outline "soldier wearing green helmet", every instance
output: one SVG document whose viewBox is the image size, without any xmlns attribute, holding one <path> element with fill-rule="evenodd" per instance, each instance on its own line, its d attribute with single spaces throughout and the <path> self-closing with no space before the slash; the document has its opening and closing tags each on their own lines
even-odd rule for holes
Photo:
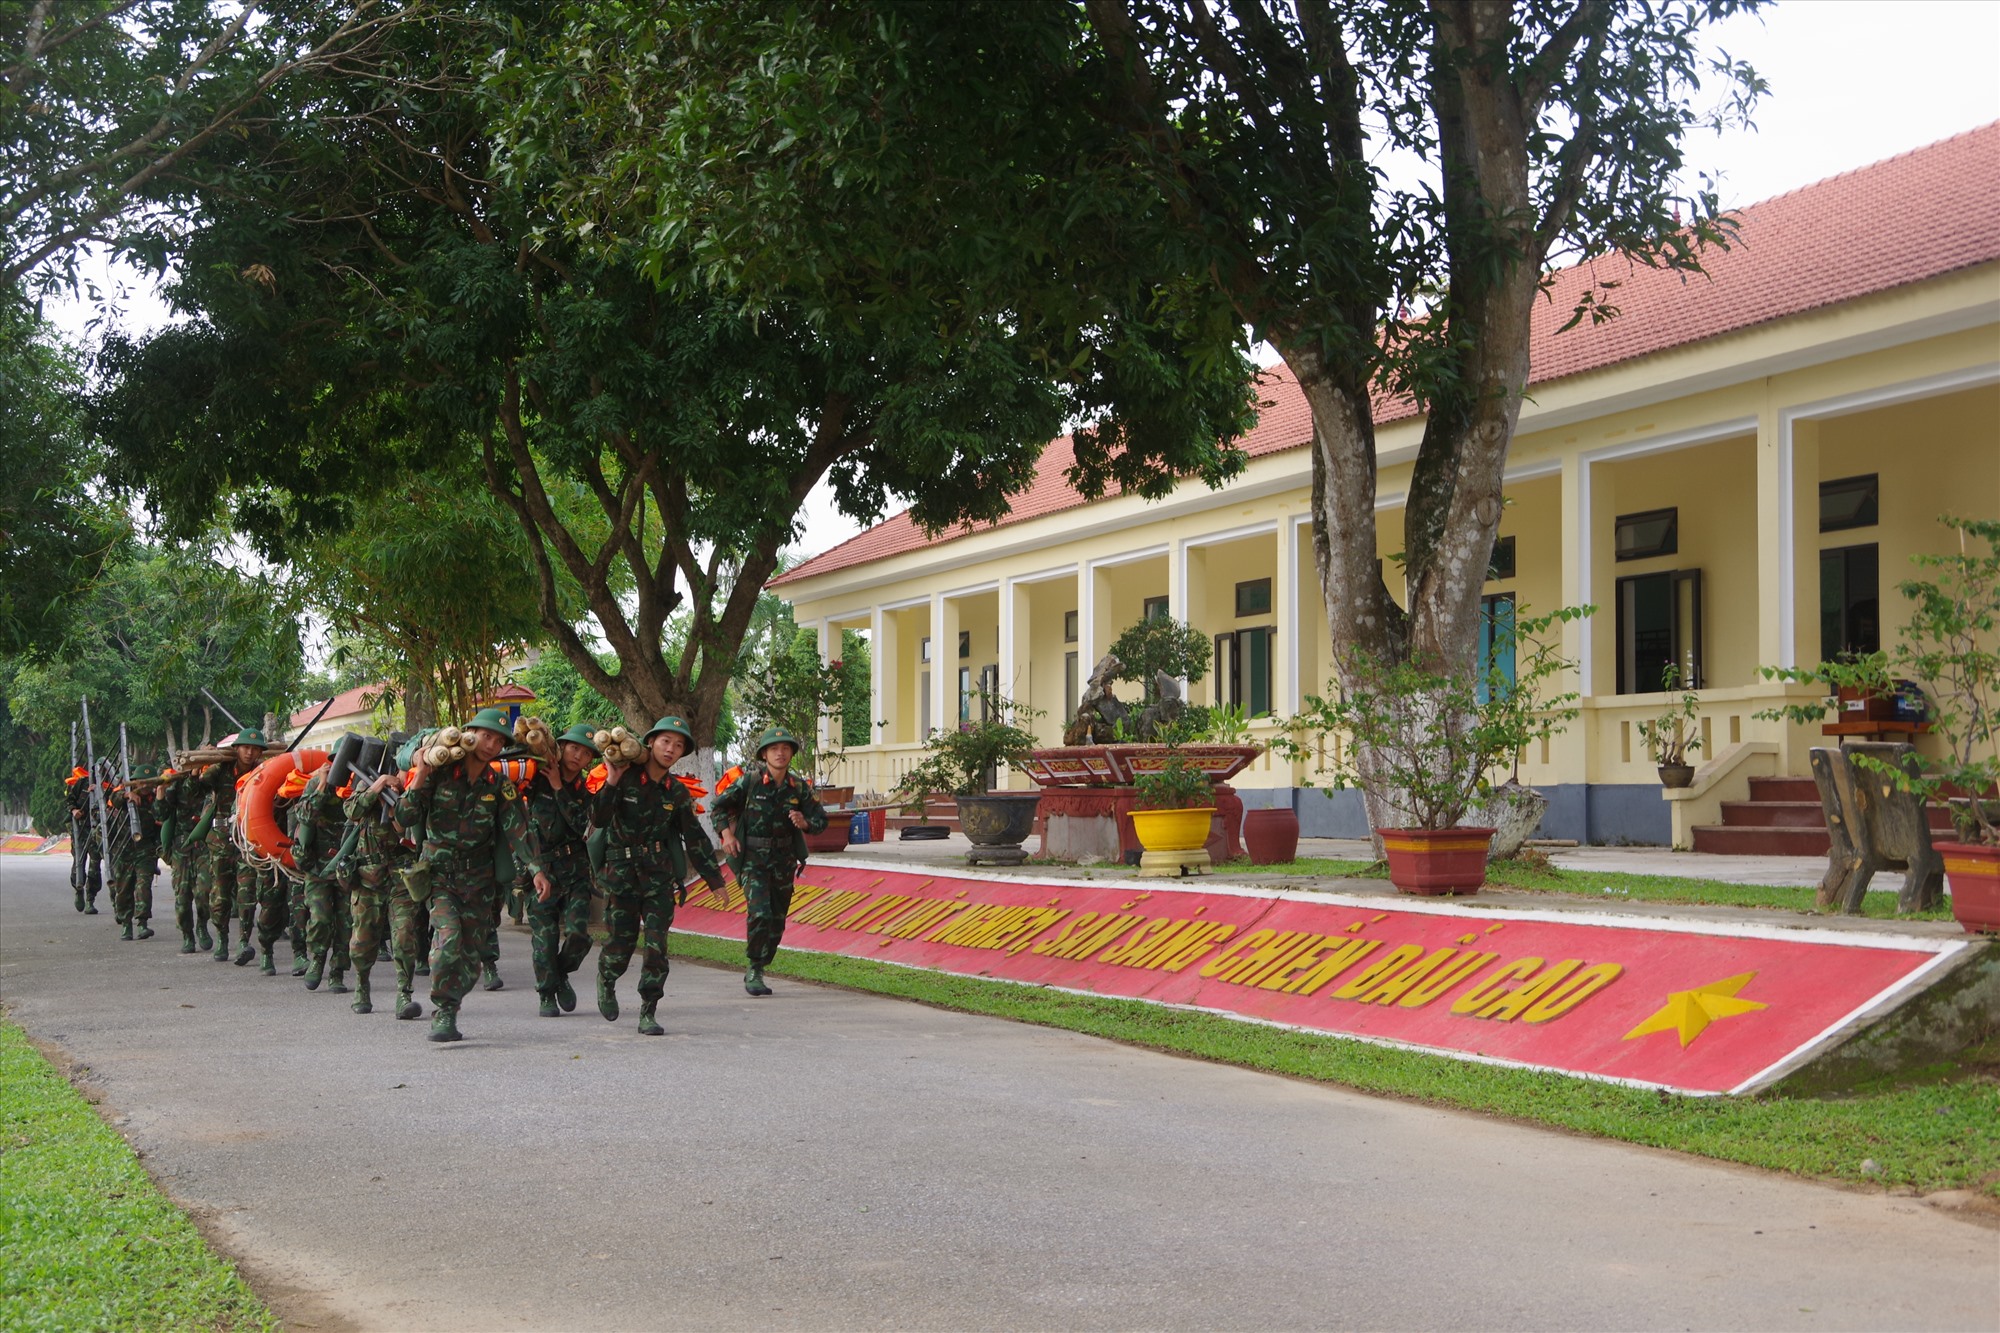
<svg viewBox="0 0 2000 1333">
<path fill-rule="evenodd" d="M 569 979 L 587 955 L 591 945 L 589 921 L 593 884 L 587 847 L 592 801 L 583 776 L 600 756 L 590 728 L 579 723 L 556 738 L 557 764 L 540 766 L 526 793 L 529 826 L 554 887 L 550 892 L 531 895 L 527 908 L 533 963 L 542 1017 L 556 1017 L 575 1009 L 576 997 Z"/>
<path fill-rule="evenodd" d="M 230 833 L 239 783 L 261 764 L 270 746 L 258 729 L 246 728 L 221 743 L 233 752 L 233 762 L 214 764 L 200 774 L 198 784 L 207 797 L 196 830 L 207 841 L 200 888 L 209 901 L 211 921 L 216 930 L 215 961 L 229 961 L 229 927 L 232 913 L 240 918 L 242 951 L 239 961 L 246 963 L 255 956 L 254 928 L 257 885 Z"/>
<path fill-rule="evenodd" d="M 685 902 L 687 873 L 690 862 L 711 887 L 720 889 L 724 882 L 709 839 L 697 820 L 692 795 L 669 770 L 693 746 L 693 733 L 681 717 L 661 717 L 642 739 L 648 753 L 644 763 L 628 766 L 609 762 L 606 781 L 594 799 L 593 818 L 607 835 L 601 880 L 606 894 L 606 938 L 599 957 L 598 1006 L 606 1020 L 615 1021 L 620 1013 L 615 990 L 637 944 L 643 948 L 639 989 L 642 1005 L 638 1031 L 644 1035 L 665 1035 L 655 1015 L 668 973 L 667 943 L 676 901 Z"/>
<path fill-rule="evenodd" d="M 781 941 L 799 865 L 794 842 L 800 832 L 822 832 L 828 818 L 807 781 L 789 772 L 791 761 L 801 747 L 797 736 L 775 725 L 764 730 L 756 739 L 757 766 L 746 766 L 743 776 L 717 796 L 712 808 L 725 851 L 736 868 L 745 894 L 747 966 L 744 987 L 752 997 L 772 994 L 762 977 Z"/>
<path fill-rule="evenodd" d="M 462 1039 L 456 1021 L 461 1001 L 478 976 L 482 936 L 501 887 L 510 882 L 516 865 L 528 867 L 538 894 L 553 892 L 553 885 L 532 848 L 524 806 L 514 785 L 495 772 L 490 764 L 511 739 L 511 727 L 500 709 L 482 709 L 463 729 L 468 753 L 461 759 L 433 768 L 424 749 L 415 752 L 410 789 L 396 805 L 395 818 L 404 830 L 423 830 L 417 868 L 405 873 L 415 891 L 427 899 L 432 933 L 431 998 L 435 1006 L 429 1038 L 448 1043 Z"/>
</svg>

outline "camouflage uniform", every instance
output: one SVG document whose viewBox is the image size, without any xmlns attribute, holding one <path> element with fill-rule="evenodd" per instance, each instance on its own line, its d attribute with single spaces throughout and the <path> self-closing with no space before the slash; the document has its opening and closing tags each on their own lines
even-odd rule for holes
<svg viewBox="0 0 2000 1333">
<path fill-rule="evenodd" d="M 693 799 L 683 784 L 670 773 L 656 782 L 641 763 L 628 769 L 617 784 L 606 782 L 593 799 L 593 820 L 608 833 L 600 881 L 606 894 L 605 922 L 608 933 L 599 958 L 600 1008 L 610 1020 L 618 1015 L 612 988 L 628 967 L 635 945 L 644 940 L 639 992 L 648 1014 L 661 997 L 668 972 L 667 945 L 677 895 L 683 893 L 689 862 L 714 887 L 724 883 L 712 846 L 696 818 Z"/>
<path fill-rule="evenodd" d="M 71 818 L 72 858 L 71 880 L 75 895 L 75 907 L 78 912 L 96 913 L 95 899 L 102 882 L 102 845 L 95 818 L 90 777 L 73 777 L 67 781 L 66 798 Z"/>
<path fill-rule="evenodd" d="M 554 788 L 539 774 L 529 786 L 526 800 L 529 826 L 555 889 L 545 903 L 529 891 L 527 910 L 537 991 L 545 1002 L 561 999 L 569 976 L 578 969 L 591 947 L 589 920 L 593 890 L 591 868 L 585 840 L 588 833 L 593 799 L 581 778 Z M 567 1007 L 575 1005 L 571 995 Z"/>
<path fill-rule="evenodd" d="M 317 990 L 331 958 L 330 992 L 345 993 L 343 978 L 349 964 L 349 938 L 352 930 L 347 893 L 328 871 L 345 831 L 345 818 L 338 795 L 328 782 L 329 770 L 323 768 L 313 775 L 294 801 L 289 816 L 295 870 L 303 877 L 307 909 L 306 948 L 309 964 L 304 985 Z"/>
<path fill-rule="evenodd" d="M 527 865 L 532 876 L 542 870 L 528 839 L 526 813 L 515 786 L 483 765 L 469 778 L 463 774 L 470 760 L 433 771 L 427 782 L 406 792 L 396 804 L 395 819 L 405 831 L 423 830 L 418 870 L 428 874 L 426 897 L 433 937 L 431 953 L 431 997 L 435 1010 L 432 1037 L 442 1040 L 456 1039 L 455 1014 L 479 974 L 481 939 L 501 883 L 511 882 L 515 866 Z M 503 875 L 497 863 L 504 856 L 512 858 Z"/>
<path fill-rule="evenodd" d="M 761 970 L 770 964 L 780 944 L 800 862 L 796 828 L 788 817 L 794 809 L 805 817 L 806 831 L 818 833 L 826 827 L 828 817 L 805 780 L 788 772 L 781 783 L 762 764 L 746 767 L 744 775 L 713 800 L 713 815 L 719 826 L 731 822 L 742 849 L 735 866 L 746 900 L 746 954 L 751 971 L 761 986 Z M 747 989 L 753 978 L 746 974 Z"/>
<path fill-rule="evenodd" d="M 241 853 L 232 839 L 231 828 L 237 797 L 237 782 L 255 768 L 238 770 L 232 762 L 221 762 L 202 770 L 195 781 L 206 797 L 199 819 L 211 820 L 206 836 L 200 883 L 216 933 L 215 960 L 222 961 L 229 959 L 228 938 L 231 915 L 240 916 L 246 948 L 255 922 L 256 888 L 253 877 L 246 874 Z"/>
<path fill-rule="evenodd" d="M 119 792 L 109 798 L 108 811 L 111 818 L 129 820 L 128 808 L 136 807 L 140 832 L 135 836 L 128 836 L 118 847 L 113 858 L 112 895 L 115 921 L 124 928 L 123 937 L 145 939 L 154 935 L 148 925 L 152 908 L 152 888 L 158 867 L 160 822 L 152 799 L 134 799 L 129 793 Z"/>
<path fill-rule="evenodd" d="M 397 1018 L 417 1018 L 421 1011 L 412 998 L 414 971 L 426 952 L 427 906 L 414 902 L 404 890 L 399 873 L 415 863 L 416 855 L 403 840 L 389 812 L 397 799 L 394 785 L 381 794 L 360 786 L 346 800 L 342 809 L 359 835 L 351 860 L 356 872 L 351 900 L 353 928 L 350 950 L 365 995 L 368 974 L 380 946 L 385 912 L 397 979 Z"/>
<path fill-rule="evenodd" d="M 179 773 L 164 784 L 154 799 L 161 812 L 162 851 L 168 856 L 174 897 L 176 925 L 182 936 L 182 953 L 213 947 L 207 936 L 208 913 L 206 899 L 195 892 L 199 864 L 195 841 L 190 837 L 202 804 L 202 793 L 191 773 Z"/>
</svg>

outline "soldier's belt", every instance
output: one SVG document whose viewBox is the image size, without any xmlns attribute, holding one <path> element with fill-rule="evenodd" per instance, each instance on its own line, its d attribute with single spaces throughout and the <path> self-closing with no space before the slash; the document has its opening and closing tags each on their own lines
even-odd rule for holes
<svg viewBox="0 0 2000 1333">
<path fill-rule="evenodd" d="M 670 856 L 669 846 L 664 842 L 655 842 L 606 847 L 605 857 L 606 861 L 623 861 L 639 859 L 650 859 Z"/>
<path fill-rule="evenodd" d="M 566 867 L 575 861 L 587 858 L 587 848 L 583 842 L 576 841 L 559 848 L 548 852 L 545 859 L 550 870 L 560 866 Z"/>
<path fill-rule="evenodd" d="M 747 836 L 742 840 L 748 847 L 759 850 L 769 850 L 781 848 L 791 848 L 794 844 L 791 837 Z"/>
</svg>

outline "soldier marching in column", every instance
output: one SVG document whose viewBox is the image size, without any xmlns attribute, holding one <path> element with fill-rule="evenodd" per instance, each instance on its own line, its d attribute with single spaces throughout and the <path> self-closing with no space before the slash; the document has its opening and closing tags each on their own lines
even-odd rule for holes
<svg viewBox="0 0 2000 1333">
<path fill-rule="evenodd" d="M 688 785 L 671 772 L 695 742 L 684 718 L 663 716 L 640 739 L 576 726 L 556 738 L 534 718 L 516 730 L 501 709 L 485 708 L 462 726 L 384 742 L 346 736 L 333 755 L 249 781 L 279 745 L 243 727 L 211 750 L 185 752 L 158 776 L 118 782 L 79 766 L 69 783 L 77 909 L 95 912 L 96 858 L 108 851 L 113 912 L 125 940 L 149 940 L 154 881 L 162 856 L 168 858 L 180 950 L 245 964 L 261 952 L 263 976 L 275 976 L 274 947 L 289 926 L 305 988 L 339 992 L 353 970 L 356 1014 L 373 1013 L 372 968 L 384 954 L 394 961 L 396 1019 L 422 1018 L 416 980 L 430 976 L 431 1041 L 457 1042 L 463 1000 L 492 966 L 501 893 L 524 888 L 539 1015 L 558 1018 L 577 1006 L 573 978 L 590 954 L 592 901 L 603 893 L 605 939 L 598 958 L 596 1000 L 606 1020 L 620 1017 L 617 983 L 639 954 L 639 1034 L 660 1036 L 672 920 L 694 874 L 720 894 L 724 875 Z M 790 772 L 797 737 L 775 727 L 757 738 L 756 757 L 715 802 L 722 847 L 746 894 L 746 993 L 771 995 L 763 977 L 781 941 L 806 834 L 828 821 L 808 783 Z M 233 956 L 230 921 L 242 923 Z"/>
</svg>

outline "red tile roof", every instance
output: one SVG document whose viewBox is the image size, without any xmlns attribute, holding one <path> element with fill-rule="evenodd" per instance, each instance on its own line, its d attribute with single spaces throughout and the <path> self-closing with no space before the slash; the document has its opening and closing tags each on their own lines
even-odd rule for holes
<svg viewBox="0 0 2000 1333">
<path fill-rule="evenodd" d="M 350 689 L 337 696 L 324 715 L 327 719 L 344 717 L 370 712 L 383 692 L 390 688 L 387 683 L 379 682 Z M 322 704 L 316 702 L 292 714 L 286 729 L 300 728 L 312 723 Z"/>
<path fill-rule="evenodd" d="M 1531 334 L 1531 384 L 1547 383 L 2000 259 L 2000 121 L 1738 210 L 1738 240 L 1730 250 L 1705 256 L 1705 277 L 1654 270 L 1619 257 L 1600 258 L 1556 273 L 1548 298 L 1537 306 Z M 979 529 L 968 527 L 929 538 L 902 512 L 771 580 L 774 587 L 951 541 Z M 1307 445 L 1311 417 L 1290 371 L 1279 365 L 1260 374 L 1261 419 L 1240 444 L 1251 458 Z M 1049 445 L 1036 478 L 995 527 L 1041 517 L 1086 503 L 1063 478 L 1073 456 L 1067 435 Z M 1604 297 L 1622 311 L 1615 319 L 1558 332 L 1589 285 L 1618 282 Z M 1376 401 L 1377 424 L 1415 415 L 1409 402 Z"/>
</svg>

